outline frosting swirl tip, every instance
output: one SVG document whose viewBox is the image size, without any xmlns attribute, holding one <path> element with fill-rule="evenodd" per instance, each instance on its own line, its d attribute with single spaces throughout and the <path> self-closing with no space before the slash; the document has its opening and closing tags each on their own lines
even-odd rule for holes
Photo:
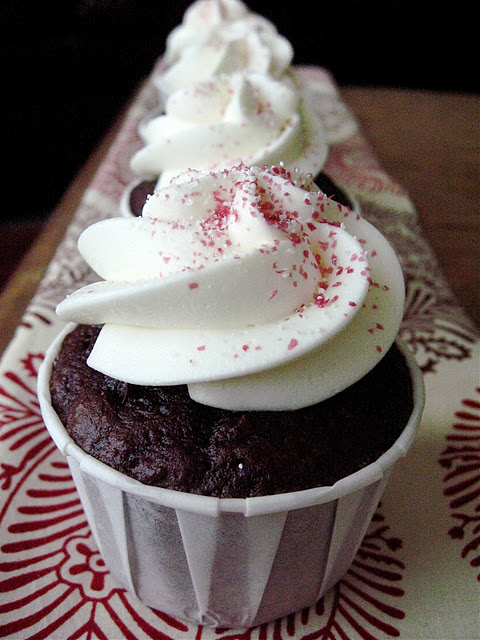
<svg viewBox="0 0 480 640">
<path fill-rule="evenodd" d="M 202 402 L 228 408 L 291 408 L 316 402 L 352 383 L 376 364 L 394 340 L 403 312 L 403 282 L 400 267 L 393 251 L 383 236 L 360 216 L 313 189 L 310 177 L 291 173 L 283 166 L 240 167 L 206 173 L 193 170 L 180 174 L 146 201 L 141 219 L 109 219 L 93 225 L 80 236 L 79 247 L 84 258 L 104 280 L 73 293 L 56 310 L 63 319 L 104 325 L 88 363 L 110 376 L 138 384 L 188 384 L 192 396 Z M 307 383 L 297 372 L 300 363 L 314 377 Z M 337 364 L 348 357 L 356 361 L 345 370 L 337 371 Z M 281 379 L 286 387 L 285 395 L 272 392 Z M 258 390 L 264 387 L 264 398 L 259 400 Z"/>
</svg>

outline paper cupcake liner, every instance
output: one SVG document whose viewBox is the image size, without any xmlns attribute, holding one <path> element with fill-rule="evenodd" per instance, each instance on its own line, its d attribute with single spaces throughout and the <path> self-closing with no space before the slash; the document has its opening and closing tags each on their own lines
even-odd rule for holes
<svg viewBox="0 0 480 640">
<path fill-rule="evenodd" d="M 147 486 L 120 473 L 83 452 L 70 438 L 50 403 L 49 381 L 52 364 L 66 334 L 73 328 L 69 324 L 48 350 L 39 374 L 39 399 L 45 423 L 54 441 L 67 459 L 91 529 L 105 561 L 117 583 L 139 598 L 143 603 L 179 618 L 210 626 L 247 627 L 264 623 L 312 605 L 343 577 L 351 564 L 379 501 L 392 467 L 398 459 L 406 454 L 417 432 L 424 403 L 423 377 L 413 357 L 405 346 L 398 344 L 406 358 L 413 382 L 414 408 L 410 420 L 395 444 L 375 462 L 330 486 L 276 495 L 243 499 L 220 499 Z"/>
</svg>

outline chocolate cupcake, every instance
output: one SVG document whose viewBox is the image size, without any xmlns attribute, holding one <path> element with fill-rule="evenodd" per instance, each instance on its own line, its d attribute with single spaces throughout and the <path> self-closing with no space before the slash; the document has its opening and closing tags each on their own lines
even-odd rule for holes
<svg viewBox="0 0 480 640">
<path fill-rule="evenodd" d="M 86 362 L 100 330 L 99 326 L 77 325 L 65 338 L 60 352 L 53 365 L 50 387 L 52 405 L 71 438 L 88 454 L 126 475 L 148 485 L 220 498 L 245 498 L 290 492 L 331 485 L 373 462 L 394 444 L 408 422 L 413 410 L 412 382 L 406 360 L 395 343 L 378 365 L 358 382 L 323 402 L 293 411 L 232 411 L 200 404 L 190 398 L 186 385 L 151 387 L 133 385 L 113 379 L 90 368 Z"/>
<path fill-rule="evenodd" d="M 403 311 L 403 280 L 396 256 L 384 237 L 361 217 L 310 187 L 309 179 L 294 181 L 285 168 L 239 168 L 211 173 L 187 172 L 149 199 L 141 218 L 102 220 L 80 236 L 79 250 L 104 281 L 83 288 L 58 305 L 59 316 L 81 324 L 68 326 L 49 349 L 39 376 L 39 398 L 47 427 L 69 462 L 91 526 L 105 560 L 117 581 L 150 606 L 203 625 L 254 626 L 313 604 L 347 571 L 379 500 L 392 465 L 407 452 L 418 426 L 423 404 L 422 377 L 409 351 L 396 338 Z"/>
</svg>

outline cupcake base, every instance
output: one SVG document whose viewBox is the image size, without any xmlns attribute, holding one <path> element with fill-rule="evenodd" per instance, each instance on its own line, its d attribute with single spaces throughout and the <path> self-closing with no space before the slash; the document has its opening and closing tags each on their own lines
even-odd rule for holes
<svg viewBox="0 0 480 640">
<path fill-rule="evenodd" d="M 100 331 L 100 326 L 79 325 L 66 336 L 53 368 L 50 385 L 53 406 L 72 439 L 87 453 L 128 476 L 149 485 L 221 498 L 243 498 L 296 491 L 332 484 L 372 462 L 391 446 L 403 429 L 412 412 L 412 392 L 409 372 L 401 353 L 394 344 L 374 369 L 354 384 L 323 402 L 293 411 L 233 411 L 207 406 L 191 399 L 186 385 L 172 386 L 139 386 L 115 380 L 89 367 L 87 359 Z"/>
<path fill-rule="evenodd" d="M 314 604 L 343 577 L 351 564 L 379 501 L 388 477 L 387 473 L 359 490 L 345 486 L 345 494 L 324 503 L 270 513 L 247 516 L 243 513 L 198 513 L 183 502 L 183 496 L 175 496 L 177 507 L 157 503 L 152 495 L 149 499 L 101 478 L 103 470 L 86 468 L 76 456 L 67 456 L 71 471 L 100 551 L 116 582 L 147 605 L 181 619 L 208 626 L 249 627 L 268 622 Z"/>
<path fill-rule="evenodd" d="M 66 456 L 93 533 L 106 563 L 117 583 L 148 605 L 185 620 L 212 626 L 247 627 L 267 622 L 313 604 L 344 575 L 353 559 L 379 501 L 392 466 L 410 447 L 418 427 L 424 400 L 422 376 L 413 358 L 405 347 L 401 346 L 412 380 L 414 407 L 408 423 L 392 447 L 371 464 L 329 486 L 251 498 L 218 498 L 145 485 L 115 470 L 87 454 L 71 439 L 51 404 L 49 385 L 52 366 L 66 333 L 73 329 L 70 325 L 50 348 L 39 373 L 39 398 L 45 423 L 58 447 Z"/>
</svg>

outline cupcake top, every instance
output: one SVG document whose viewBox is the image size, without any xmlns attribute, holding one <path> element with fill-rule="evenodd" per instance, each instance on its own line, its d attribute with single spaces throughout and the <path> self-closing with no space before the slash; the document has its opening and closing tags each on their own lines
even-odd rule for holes
<svg viewBox="0 0 480 640">
<path fill-rule="evenodd" d="M 188 169 L 209 170 L 232 167 L 240 163 L 250 165 L 277 164 L 282 161 L 287 167 L 316 175 L 322 167 L 328 154 L 327 136 L 320 117 L 307 98 L 299 93 L 291 81 L 278 81 L 268 75 L 255 73 L 232 73 L 218 76 L 210 81 L 196 83 L 175 92 L 166 102 L 166 113 L 145 122 L 139 131 L 145 145 L 135 153 L 131 160 L 131 168 L 138 175 L 159 177 L 159 187 L 168 184 L 171 178 Z"/>
<path fill-rule="evenodd" d="M 201 40 L 206 32 L 224 24 L 245 18 L 251 14 L 249 8 L 240 0 L 197 0 L 186 9 L 181 23 L 171 31 L 167 38 L 165 56 L 168 62 L 176 61 L 186 47 Z M 267 21 L 258 15 L 260 21 Z"/>
<path fill-rule="evenodd" d="M 92 225 L 79 238 L 79 251 L 103 281 L 84 287 L 67 298 L 56 308 L 60 318 L 85 324 L 104 324 L 89 359 L 90 366 L 116 379 L 143 385 L 169 385 L 188 384 L 190 396 L 199 402 L 229 409 L 293 409 L 318 402 L 349 386 L 374 367 L 395 339 L 403 313 L 404 289 L 400 266 L 392 248 L 379 232 L 357 214 L 327 198 L 307 180 L 295 179 L 282 167 L 241 167 L 210 173 L 187 171 L 148 199 L 141 218 L 111 218 Z"/>
<path fill-rule="evenodd" d="M 167 67 L 153 79 L 163 96 L 167 96 L 176 90 L 193 82 L 209 79 L 219 74 L 239 71 L 267 73 L 279 77 L 289 66 L 293 57 L 293 48 L 287 39 L 280 35 L 274 25 L 261 15 L 249 11 L 243 3 L 230 0 L 226 1 L 199 0 L 188 8 L 181 23 L 168 35 L 164 60 Z"/>
</svg>

